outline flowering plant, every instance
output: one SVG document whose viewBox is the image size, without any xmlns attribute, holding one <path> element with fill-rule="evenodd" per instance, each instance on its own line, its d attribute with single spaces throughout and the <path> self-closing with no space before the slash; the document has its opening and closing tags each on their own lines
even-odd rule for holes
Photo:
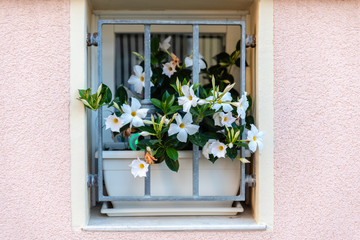
<svg viewBox="0 0 360 240">
<path fill-rule="evenodd" d="M 115 108 L 114 112 L 105 119 L 106 129 L 110 128 L 111 132 L 122 133 L 125 137 L 134 132 L 138 132 L 142 137 L 136 146 L 146 151 L 145 160 L 135 159 L 130 166 L 134 176 L 145 176 L 149 164 L 157 164 L 164 161 L 171 171 L 179 171 L 178 151 L 184 149 L 191 149 L 192 144 L 202 147 L 202 154 L 213 163 L 218 159 L 227 157 L 233 160 L 237 159 L 243 162 L 249 162 L 244 158 L 238 157 L 238 150 L 242 147 L 254 152 L 258 149 L 262 151 L 264 134 L 255 127 L 253 117 L 249 114 L 252 103 L 251 98 L 244 91 L 240 96 L 234 89 L 234 78 L 230 73 L 231 67 L 240 65 L 239 41 L 233 54 L 221 53 L 215 56 L 218 64 L 208 67 L 200 54 L 199 62 L 200 74 L 210 82 L 204 86 L 192 83 L 192 72 L 191 68 L 194 62 L 191 55 L 185 58 L 184 63 L 180 62 L 179 58 L 173 53 L 169 52 L 170 44 L 170 37 L 161 42 L 155 36 L 151 42 L 151 101 L 155 108 L 155 112 L 149 112 L 149 109 L 142 108 L 139 100 L 142 96 L 145 84 L 144 57 L 138 53 L 133 53 L 141 59 L 141 63 L 133 68 L 134 74 L 129 78 L 128 82 L 131 86 L 134 97 L 128 98 L 129 89 L 122 86 L 117 89 L 113 101 L 111 92 L 105 84 L 101 84 L 96 94 L 90 95 L 91 89 L 79 90 L 80 99 L 88 109 L 95 110 L 104 105 Z"/>
</svg>

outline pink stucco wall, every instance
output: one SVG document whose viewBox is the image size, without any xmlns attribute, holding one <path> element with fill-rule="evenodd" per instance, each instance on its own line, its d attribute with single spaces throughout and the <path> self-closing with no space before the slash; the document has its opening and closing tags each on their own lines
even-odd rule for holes
<svg viewBox="0 0 360 240">
<path fill-rule="evenodd" d="M 0 147 L 0 212 L 0 239 L 286 239 L 360 239 L 360 103 L 360 1 L 315 0 L 311 1 L 274 0 L 274 61 L 275 155 L 275 221 L 274 232 L 193 232 L 177 234 L 172 232 L 156 233 L 102 233 L 72 232 L 71 227 L 70 193 L 69 75 L 69 2 L 65 0 L 41 1 L 20 1 L 2 0 L 0 4 L 0 24 L 1 28 L 0 53 L 1 62 L 0 73 Z"/>
</svg>

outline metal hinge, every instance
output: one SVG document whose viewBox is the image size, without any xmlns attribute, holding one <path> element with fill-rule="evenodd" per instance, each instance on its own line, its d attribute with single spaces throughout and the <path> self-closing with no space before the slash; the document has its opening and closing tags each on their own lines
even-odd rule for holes
<svg viewBox="0 0 360 240">
<path fill-rule="evenodd" d="M 256 178 L 255 174 L 250 174 L 252 175 L 246 175 L 245 178 L 245 184 L 249 187 L 255 187 L 256 183 Z"/>
<path fill-rule="evenodd" d="M 251 48 L 255 48 L 256 46 L 256 39 L 255 35 L 250 35 L 246 34 L 246 37 L 245 42 L 246 48 L 250 47 Z"/>
<path fill-rule="evenodd" d="M 96 32 L 92 34 L 91 33 L 87 33 L 87 35 L 86 42 L 87 46 L 98 46 L 98 33 Z"/>
<path fill-rule="evenodd" d="M 87 184 L 89 188 L 95 187 L 98 186 L 98 178 L 97 174 L 89 174 L 88 176 L 88 180 Z"/>
</svg>

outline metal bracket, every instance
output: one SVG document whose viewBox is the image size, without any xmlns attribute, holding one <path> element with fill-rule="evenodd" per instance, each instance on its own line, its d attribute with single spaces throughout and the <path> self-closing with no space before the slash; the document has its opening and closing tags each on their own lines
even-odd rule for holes
<svg viewBox="0 0 360 240">
<path fill-rule="evenodd" d="M 245 42 L 246 48 L 251 47 L 251 48 L 255 48 L 256 46 L 256 39 L 255 35 L 248 35 L 247 33 L 245 40 Z"/>
<path fill-rule="evenodd" d="M 87 184 L 89 188 L 96 187 L 98 186 L 98 175 L 96 174 L 89 174 L 88 176 L 88 180 Z"/>
<path fill-rule="evenodd" d="M 91 33 L 87 33 L 86 42 L 87 46 L 98 46 L 98 33 L 96 32 L 92 34 Z"/>
<path fill-rule="evenodd" d="M 256 178 L 255 174 L 250 174 L 252 175 L 246 175 L 245 178 L 245 184 L 249 187 L 255 187 L 256 185 Z"/>
</svg>

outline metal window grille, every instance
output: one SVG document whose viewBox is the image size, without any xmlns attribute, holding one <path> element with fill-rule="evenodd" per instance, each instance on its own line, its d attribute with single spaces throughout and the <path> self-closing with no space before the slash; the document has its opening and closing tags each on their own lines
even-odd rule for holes
<svg viewBox="0 0 360 240">
<path fill-rule="evenodd" d="M 192 25 L 193 29 L 193 67 L 192 71 L 193 75 L 193 84 L 198 83 L 200 70 L 199 67 L 199 25 L 231 25 L 241 27 L 240 66 L 240 93 L 245 92 L 245 21 L 156 21 L 134 20 L 98 20 L 98 28 L 97 43 L 94 43 L 93 37 L 88 41 L 88 45 L 98 45 L 98 84 L 102 84 L 102 70 L 103 66 L 102 59 L 102 29 L 103 25 L 144 25 L 144 49 L 145 61 L 144 65 L 145 69 L 145 90 L 144 99 L 140 103 L 149 109 L 152 104 L 150 98 L 150 75 L 151 67 L 150 62 L 151 48 L 150 44 L 151 38 L 151 25 Z M 192 196 L 152 196 L 150 186 L 151 171 L 150 167 L 145 181 L 144 196 L 108 196 L 104 195 L 103 182 L 103 135 L 102 129 L 103 123 L 103 117 L 102 108 L 98 112 L 98 174 L 97 178 L 98 194 L 98 201 L 102 202 L 111 201 L 245 201 L 245 186 L 246 182 L 250 182 L 249 177 L 245 175 L 245 164 L 241 163 L 241 176 L 240 193 L 235 196 L 203 196 L 199 195 L 199 147 L 194 145 L 193 148 L 193 175 L 192 184 L 193 192 Z M 245 150 L 243 147 L 239 153 L 241 157 L 245 157 Z M 90 178 L 90 182 L 94 182 L 94 178 Z M 241 123 L 244 124 L 244 119 Z"/>
</svg>

